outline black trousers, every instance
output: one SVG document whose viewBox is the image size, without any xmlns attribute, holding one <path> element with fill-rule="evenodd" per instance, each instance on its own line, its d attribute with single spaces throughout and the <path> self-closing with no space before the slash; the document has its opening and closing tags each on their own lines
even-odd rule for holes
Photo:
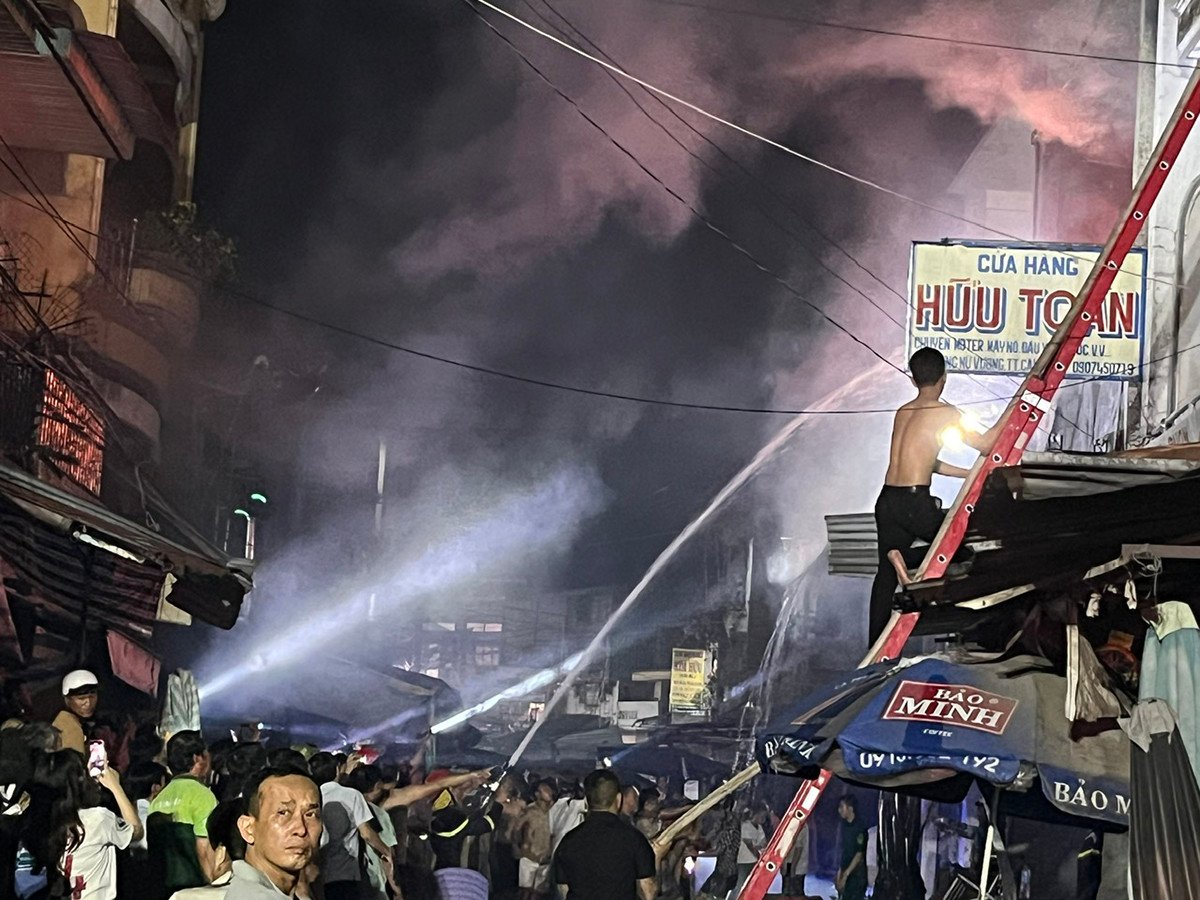
<svg viewBox="0 0 1200 900">
<path fill-rule="evenodd" d="M 883 631 L 890 616 L 898 582 L 896 573 L 886 555 L 891 551 L 900 550 L 909 568 L 919 565 L 925 554 L 925 548 L 913 549 L 913 543 L 918 540 L 933 541 L 945 518 L 939 500 L 931 495 L 928 486 L 896 487 L 884 485 L 875 506 L 879 564 L 872 588 L 869 616 L 869 645 L 873 645 Z"/>
</svg>

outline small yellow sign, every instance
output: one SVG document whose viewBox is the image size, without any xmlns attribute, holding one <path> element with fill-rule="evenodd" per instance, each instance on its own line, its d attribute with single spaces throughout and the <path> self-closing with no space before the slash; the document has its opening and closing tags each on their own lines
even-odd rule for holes
<svg viewBox="0 0 1200 900">
<path fill-rule="evenodd" d="M 705 650 L 675 648 L 672 652 L 672 661 L 669 703 L 670 711 L 692 713 L 707 712 L 711 706 L 709 699 L 708 682 L 710 666 L 710 652 Z"/>
</svg>

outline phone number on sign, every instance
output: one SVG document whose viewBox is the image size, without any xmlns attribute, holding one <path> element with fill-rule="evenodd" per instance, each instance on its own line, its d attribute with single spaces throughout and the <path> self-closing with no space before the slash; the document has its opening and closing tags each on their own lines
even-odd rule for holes
<svg viewBox="0 0 1200 900">
<path fill-rule="evenodd" d="M 1136 374 L 1136 364 L 1130 363 L 1104 362 L 1087 360 L 1075 360 L 1071 366 L 1071 375 L 1132 376 Z"/>
</svg>

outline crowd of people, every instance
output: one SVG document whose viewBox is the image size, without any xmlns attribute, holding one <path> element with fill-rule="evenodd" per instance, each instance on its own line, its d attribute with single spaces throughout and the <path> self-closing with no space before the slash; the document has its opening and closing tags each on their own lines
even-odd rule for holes
<svg viewBox="0 0 1200 900">
<path fill-rule="evenodd" d="M 63 707 L 51 724 L 15 714 L 0 725 L 0 898 L 92 900 L 245 900 L 288 896 L 316 900 L 483 900 L 488 897 L 528 900 L 564 895 L 576 900 L 652 900 L 658 898 L 724 897 L 744 879 L 765 842 L 768 810 L 726 805 L 666 843 L 654 841 L 688 806 L 667 777 L 650 786 L 624 783 L 607 767 L 580 774 L 425 769 L 423 752 L 401 762 L 385 762 L 370 747 L 334 754 L 309 746 L 268 746 L 254 728 L 209 744 L 198 731 L 179 731 L 164 741 L 153 728 L 115 730 L 97 725 L 98 684 L 94 674 L 80 669 L 62 681 Z M 697 893 L 691 877 L 695 860 L 702 851 L 716 852 L 716 870 Z"/>
</svg>

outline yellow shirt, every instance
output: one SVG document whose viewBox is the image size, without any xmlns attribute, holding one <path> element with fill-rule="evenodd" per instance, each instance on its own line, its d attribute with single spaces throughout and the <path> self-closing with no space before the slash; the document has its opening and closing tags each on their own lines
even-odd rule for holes
<svg viewBox="0 0 1200 900">
<path fill-rule="evenodd" d="M 87 745 L 84 733 L 78 717 L 68 710 L 64 709 L 60 711 L 53 721 L 52 725 L 61 734 L 61 742 L 64 749 L 73 749 L 82 754 L 87 755 Z"/>
</svg>

